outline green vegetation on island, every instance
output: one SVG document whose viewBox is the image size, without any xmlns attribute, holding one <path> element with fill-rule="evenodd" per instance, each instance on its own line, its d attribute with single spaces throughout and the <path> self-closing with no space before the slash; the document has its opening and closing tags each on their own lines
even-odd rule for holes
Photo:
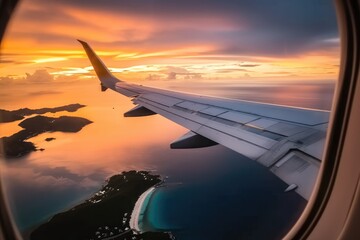
<svg viewBox="0 0 360 240">
<path fill-rule="evenodd" d="M 91 198 L 67 211 L 58 214 L 32 232 L 30 238 L 32 240 L 44 240 L 52 239 L 56 240 L 71 239 L 90 239 L 97 240 L 105 239 L 158 240 L 164 240 L 173 239 L 172 234 L 167 232 L 153 232 L 139 233 L 131 229 L 129 223 L 132 211 L 137 200 L 141 194 L 151 187 L 161 182 L 160 176 L 144 171 L 135 171 L 133 170 L 112 176 L 106 183 L 101 190 L 94 194 Z"/>
</svg>

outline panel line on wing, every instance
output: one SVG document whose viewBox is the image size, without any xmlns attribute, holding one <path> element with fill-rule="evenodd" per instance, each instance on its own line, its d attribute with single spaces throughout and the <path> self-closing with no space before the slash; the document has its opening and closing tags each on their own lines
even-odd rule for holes
<svg viewBox="0 0 360 240">
<path fill-rule="evenodd" d="M 190 118 L 183 115 L 180 115 L 174 112 L 168 110 L 172 110 L 172 108 L 163 109 L 164 108 L 159 107 L 164 105 L 158 104 L 159 106 L 154 105 L 154 102 L 150 103 L 148 102 L 144 102 L 143 99 L 137 99 L 138 101 L 137 103 L 146 106 L 148 104 L 153 107 L 162 109 L 163 111 L 165 111 L 170 114 L 175 115 L 181 118 L 186 120 L 191 121 L 201 126 L 205 126 L 217 131 L 222 134 L 231 136 L 239 140 L 244 141 L 261 148 L 264 149 L 269 149 L 274 143 L 271 142 L 275 140 L 273 140 L 269 138 L 262 137 L 261 135 L 256 136 L 256 135 L 249 132 L 245 132 L 245 130 L 237 129 L 227 129 L 229 130 L 224 129 L 220 130 L 211 126 L 213 124 L 209 125 L 205 125 L 205 124 Z M 196 132 L 198 130 L 196 129 L 191 129 Z M 241 131 L 242 135 L 238 132 Z M 163 116 L 167 117 L 169 116 L 165 115 Z M 265 144 L 265 146 L 264 146 L 260 144 Z M 152 110 L 155 111 L 157 110 Z M 235 131 L 235 136 L 234 134 Z"/>
</svg>

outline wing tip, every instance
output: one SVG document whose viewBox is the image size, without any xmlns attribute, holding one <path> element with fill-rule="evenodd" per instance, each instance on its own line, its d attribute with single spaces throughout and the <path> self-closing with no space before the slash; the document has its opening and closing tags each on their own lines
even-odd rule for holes
<svg viewBox="0 0 360 240">
<path fill-rule="evenodd" d="M 87 42 L 83 41 L 79 39 L 76 39 L 77 41 L 83 45 L 88 45 Z"/>
<path fill-rule="evenodd" d="M 114 90 L 115 90 L 115 83 L 119 82 L 120 80 L 113 76 L 106 66 L 102 61 L 96 54 L 87 42 L 77 39 L 77 41 L 81 44 L 85 51 L 87 56 L 91 63 L 94 69 L 96 74 L 101 82 L 103 87 L 110 88 Z"/>
</svg>

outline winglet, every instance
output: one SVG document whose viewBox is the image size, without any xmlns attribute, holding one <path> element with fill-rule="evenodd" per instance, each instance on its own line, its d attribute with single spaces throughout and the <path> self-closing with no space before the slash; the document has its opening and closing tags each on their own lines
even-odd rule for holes
<svg viewBox="0 0 360 240">
<path fill-rule="evenodd" d="M 107 88 L 115 89 L 115 84 L 120 81 L 115 77 L 113 76 L 105 65 L 102 61 L 96 54 L 89 45 L 89 44 L 81 40 L 77 39 L 82 45 L 98 77 L 101 82 L 102 86 L 106 87 Z"/>
</svg>

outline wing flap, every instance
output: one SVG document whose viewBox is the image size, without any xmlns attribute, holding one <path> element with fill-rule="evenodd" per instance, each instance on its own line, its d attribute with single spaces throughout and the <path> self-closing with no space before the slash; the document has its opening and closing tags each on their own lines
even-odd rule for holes
<svg viewBox="0 0 360 240">
<path fill-rule="evenodd" d="M 205 108 L 206 109 L 200 111 L 201 113 L 206 114 L 212 116 L 217 116 L 226 112 L 227 112 L 227 110 L 215 107 L 209 107 Z"/>
<path fill-rule="evenodd" d="M 270 170 L 276 175 L 290 185 L 293 184 L 298 185 L 295 191 L 305 198 L 305 199 L 309 199 L 315 182 L 320 165 L 320 163 L 311 157 L 304 154 L 298 151 L 291 151 L 275 164 Z"/>
<path fill-rule="evenodd" d="M 231 121 L 236 122 L 241 124 L 245 124 L 255 120 L 259 119 L 259 116 L 247 114 L 246 113 L 242 113 L 234 111 L 229 111 L 222 114 L 217 117 L 222 118 Z"/>
</svg>

